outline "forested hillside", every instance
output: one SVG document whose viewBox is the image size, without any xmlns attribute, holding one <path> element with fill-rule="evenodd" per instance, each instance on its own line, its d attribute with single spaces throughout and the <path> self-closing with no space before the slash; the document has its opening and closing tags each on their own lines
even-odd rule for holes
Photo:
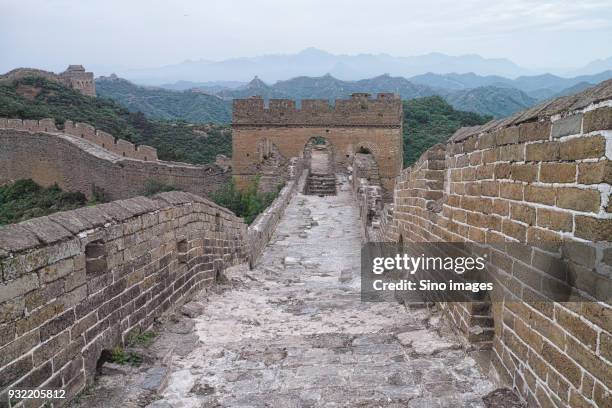
<svg viewBox="0 0 612 408">
<path fill-rule="evenodd" d="M 426 149 L 438 143 L 444 143 L 459 128 L 465 126 L 473 126 L 486 123 L 492 117 L 482 116 L 476 113 L 456 110 L 442 98 L 438 96 L 433 96 L 404 101 L 404 123 L 403 132 L 404 154 L 404 167 L 412 165 Z"/>
<path fill-rule="evenodd" d="M 231 155 L 231 129 L 226 126 L 211 124 L 191 124 L 184 122 L 169 122 L 150 119 L 140 112 L 131 112 L 114 101 L 103 97 L 89 97 L 55 83 L 36 77 L 30 77 L 8 84 L 0 84 L 0 117 L 31 119 L 54 118 L 60 126 L 67 120 L 88 123 L 117 137 L 139 144 L 146 144 L 156 148 L 160 159 L 196 163 L 209 163 L 214 162 L 216 154 Z"/>
<path fill-rule="evenodd" d="M 229 123 L 231 119 L 231 103 L 215 96 L 189 90 L 183 91 L 173 91 L 164 89 L 138 86 L 126 80 L 114 77 L 104 77 L 96 80 L 96 89 L 98 96 L 112 99 L 133 112 L 141 111 L 146 117 L 167 120 L 181 120 L 193 123 Z"/>
</svg>

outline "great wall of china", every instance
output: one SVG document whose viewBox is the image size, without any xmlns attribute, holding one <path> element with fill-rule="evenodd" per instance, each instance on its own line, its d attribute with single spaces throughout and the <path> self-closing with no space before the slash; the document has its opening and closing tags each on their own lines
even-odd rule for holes
<svg viewBox="0 0 612 408">
<path fill-rule="evenodd" d="M 69 88 L 88 96 L 96 96 L 94 76 L 92 72 L 86 72 L 82 65 L 69 65 L 65 71 L 59 74 L 43 70 L 30 68 L 18 68 L 8 72 L 0 76 L 0 83 L 7 82 L 12 82 L 18 79 L 29 77 L 41 77 L 53 82 L 59 83 Z"/>
<path fill-rule="evenodd" d="M 94 190 L 102 191 L 108 199 L 115 200 L 143 194 L 147 182 L 156 181 L 175 187 L 184 191 L 204 196 L 225 184 L 230 178 L 230 171 L 215 165 L 197 165 L 160 161 L 154 148 L 144 145 L 136 146 L 131 143 L 94 128 L 87 124 L 66 122 L 62 130 L 57 129 L 52 119 L 34 120 L 0 119 L 0 183 L 21 178 L 30 178 L 41 185 L 48 186 L 57 183 L 61 188 L 71 191 L 80 191 L 88 197 L 92 196 Z"/>
<path fill-rule="evenodd" d="M 311 165 L 303 154 L 310 139 L 320 137 L 329 141 L 332 171 L 352 174 L 352 194 L 360 209 L 364 241 L 413 243 L 435 241 L 469 243 L 474 251 L 487 251 L 499 277 L 503 301 L 491 300 L 479 303 L 439 303 L 448 318 L 473 348 L 490 348 L 497 383 L 513 388 L 534 407 L 610 407 L 612 387 L 612 308 L 610 304 L 612 213 L 612 81 L 608 81 L 574 96 L 561 98 L 481 127 L 461 129 L 445 144 L 431 147 L 412 167 L 401 170 L 402 102 L 385 93 L 374 100 L 359 94 L 332 109 L 321 101 L 303 102 L 299 111 L 291 101 L 272 101 L 266 109 L 261 98 L 234 101 L 234 176 L 239 183 L 255 176 L 270 153 L 283 155 L 288 182 L 275 202 L 250 227 L 224 209 L 201 197 L 226 179 L 212 168 L 158 161 L 152 148 L 135 147 L 79 123 L 58 131 L 52 121 L 0 121 L 0 182 L 27 177 L 46 185 L 56 182 L 63 188 L 91 193 L 92 185 L 100 186 L 116 201 L 0 227 L 0 394 L 10 387 L 63 388 L 71 398 L 93 381 L 96 365 L 103 351 L 126 342 L 132 333 L 149 328 L 154 319 L 216 280 L 216 276 L 231 265 L 248 262 L 253 266 L 266 259 L 264 249 L 284 216 L 285 207 L 299 199 Z M 577 294 L 564 303 L 546 301 L 545 283 L 573 284 Z M 151 198 L 138 197 L 142 184 L 151 178 L 166 182 L 187 191 L 163 193 Z M 496 250 L 505 243 L 525 244 L 522 250 Z M 392 191 L 393 200 L 385 201 L 386 192 Z"/>
</svg>

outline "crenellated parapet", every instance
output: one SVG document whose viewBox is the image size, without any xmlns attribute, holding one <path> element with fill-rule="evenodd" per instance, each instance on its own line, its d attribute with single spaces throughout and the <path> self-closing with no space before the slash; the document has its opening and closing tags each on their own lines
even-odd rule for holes
<svg viewBox="0 0 612 408">
<path fill-rule="evenodd" d="M 284 99 L 271 99 L 266 107 L 262 97 L 253 97 L 246 99 L 235 99 L 233 103 L 233 126 L 323 126 L 347 126 L 400 127 L 402 122 L 402 105 L 400 97 L 391 93 L 380 93 L 373 99 L 366 93 L 357 93 L 352 95 L 350 99 L 337 99 L 332 107 L 327 100 L 305 99 L 301 101 L 301 109 L 296 107 L 295 101 Z"/>
<path fill-rule="evenodd" d="M 63 130 L 58 129 L 54 120 L 49 118 L 38 120 L 29 120 L 0 118 L 0 129 L 7 129 L 26 130 L 32 132 L 38 132 L 61 133 L 77 137 L 93 143 L 102 148 L 119 156 L 138 160 L 149 161 L 158 161 L 157 152 L 155 148 L 144 145 L 135 145 L 125 140 L 116 138 L 112 135 L 106 132 L 96 129 L 89 124 L 69 121 L 65 121 Z"/>
<path fill-rule="evenodd" d="M 93 72 L 86 72 L 82 65 L 69 65 L 65 71 L 59 74 L 43 70 L 31 68 L 18 68 L 10 71 L 0 76 L 0 82 L 11 82 L 28 77 L 41 77 L 53 82 L 60 83 L 67 87 L 78 91 L 87 96 L 96 96 L 94 76 Z"/>
</svg>

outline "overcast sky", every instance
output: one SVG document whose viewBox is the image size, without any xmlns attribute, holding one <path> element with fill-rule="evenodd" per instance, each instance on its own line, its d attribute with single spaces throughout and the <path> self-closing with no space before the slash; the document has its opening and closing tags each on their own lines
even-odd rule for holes
<svg viewBox="0 0 612 408">
<path fill-rule="evenodd" d="M 476 53 L 486 57 L 504 57 L 528 68 L 570 68 L 584 65 L 593 59 L 612 57 L 612 0 L 430 0 L 424 1 L 402 0 L 166 0 L 0 0 L 0 72 L 20 66 L 39 67 L 58 71 L 70 63 L 133 67 L 155 66 L 178 63 L 187 59 L 219 59 L 277 53 L 294 53 L 311 46 L 335 53 L 386 53 L 397 56 L 417 55 L 432 52 L 441 52 L 452 55 Z"/>
</svg>

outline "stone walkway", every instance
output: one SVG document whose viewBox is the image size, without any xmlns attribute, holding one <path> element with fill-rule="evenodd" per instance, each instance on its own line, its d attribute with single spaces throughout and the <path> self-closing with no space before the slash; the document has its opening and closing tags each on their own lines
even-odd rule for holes
<svg viewBox="0 0 612 408">
<path fill-rule="evenodd" d="M 359 272 L 361 237 L 357 210 L 345 185 L 338 196 L 325 197 L 297 195 L 290 204 L 272 242 L 254 271 L 232 270 L 236 288 L 199 299 L 206 304 L 203 313 L 194 319 L 198 345 L 188 354 L 173 361 L 169 383 L 161 393 L 163 399 L 154 403 L 154 407 L 436 407 L 483 407 L 482 396 L 494 389 L 493 384 L 481 375 L 475 361 L 448 335 L 439 336 L 439 321 L 425 310 L 409 311 L 395 303 L 361 303 L 359 293 Z"/>
</svg>

